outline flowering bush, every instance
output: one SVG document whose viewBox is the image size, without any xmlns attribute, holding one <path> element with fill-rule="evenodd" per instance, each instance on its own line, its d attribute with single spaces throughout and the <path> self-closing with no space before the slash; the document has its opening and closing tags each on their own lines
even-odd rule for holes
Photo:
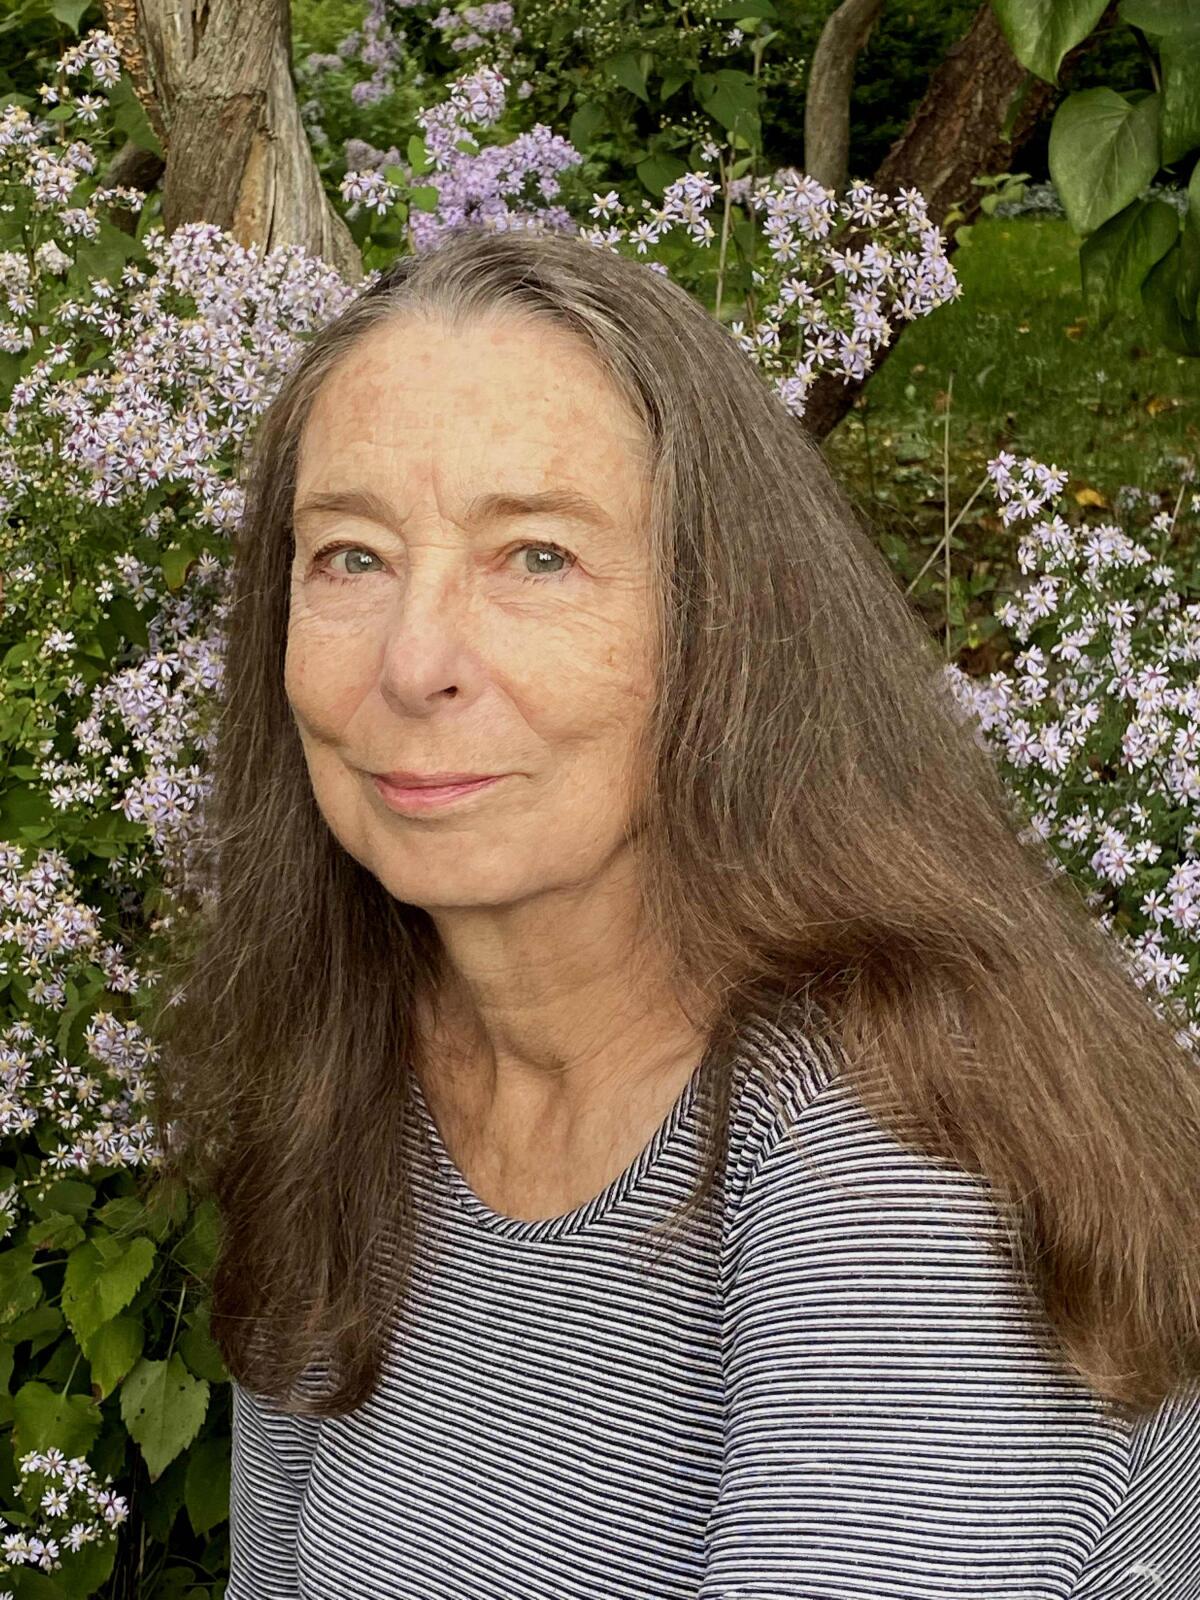
<svg viewBox="0 0 1200 1600">
<path fill-rule="evenodd" d="M 1024 648 L 1016 655 L 1012 672 L 994 672 L 981 683 L 950 663 L 945 671 L 958 704 L 977 721 L 982 742 L 993 751 L 1010 790 L 1027 809 L 1030 835 L 1048 843 L 1058 870 L 1070 873 L 1128 958 L 1129 967 L 1152 1001 L 1166 997 L 1189 1014 L 1180 1038 L 1200 1044 L 1196 983 L 1200 972 L 1200 860 L 1200 606 L 1181 603 L 1174 570 L 1163 558 L 1186 498 L 1192 516 L 1200 512 L 1200 494 L 1186 491 L 1196 467 L 1189 463 L 1174 511 L 1153 514 L 1144 540 L 1132 537 L 1113 522 L 1073 527 L 1054 509 L 1068 480 L 1065 471 L 1002 451 L 987 468 L 1005 525 L 1025 526 L 1016 549 L 1020 569 L 1030 580 L 1021 594 L 998 607 L 996 617 Z"/>
</svg>

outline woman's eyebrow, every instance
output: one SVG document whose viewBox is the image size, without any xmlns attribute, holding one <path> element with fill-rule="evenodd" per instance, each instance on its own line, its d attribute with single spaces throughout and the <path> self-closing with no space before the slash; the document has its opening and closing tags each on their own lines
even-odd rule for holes
<svg viewBox="0 0 1200 1600">
<path fill-rule="evenodd" d="M 509 517 L 536 515 L 564 517 L 597 527 L 606 528 L 612 526 L 612 518 L 596 501 L 579 491 L 565 488 L 528 493 L 492 492 L 480 494 L 469 505 L 464 521 L 472 527 Z M 376 492 L 368 489 L 327 490 L 306 496 L 293 512 L 294 519 L 317 513 L 338 513 L 362 517 L 393 528 L 401 528 L 404 520 L 387 500 Z"/>
</svg>

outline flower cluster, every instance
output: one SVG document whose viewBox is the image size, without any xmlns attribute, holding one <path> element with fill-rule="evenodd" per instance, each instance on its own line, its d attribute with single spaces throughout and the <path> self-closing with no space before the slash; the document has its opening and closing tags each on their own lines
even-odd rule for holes
<svg viewBox="0 0 1200 1600">
<path fill-rule="evenodd" d="M 411 180 L 436 192 L 436 208 L 426 211 L 413 208 L 410 213 L 411 246 L 418 252 L 433 248 L 448 229 L 466 222 L 502 229 L 526 227 L 575 231 L 577 226 L 567 206 L 554 203 L 560 192 L 560 174 L 582 163 L 582 156 L 569 141 L 540 123 L 506 143 L 481 148 L 469 130 L 493 128 L 504 112 L 509 79 L 499 69 L 485 65 L 453 81 L 446 101 L 420 112 L 417 119 L 433 170 Z M 380 172 L 352 170 L 342 179 L 341 194 L 352 205 L 364 204 L 381 214 L 394 204 L 400 190 Z"/>
<path fill-rule="evenodd" d="M 1002 451 L 987 467 L 1004 523 L 1023 526 L 1016 554 L 1026 587 L 996 610 L 996 617 L 1024 647 L 1015 658 L 1013 671 L 974 681 L 953 663 L 945 669 L 956 702 L 977 725 L 978 740 L 997 754 L 1009 788 L 1025 802 L 1030 836 L 1048 843 L 1055 865 L 1090 887 L 1087 896 L 1102 925 L 1118 939 L 1139 982 L 1154 994 L 1194 1005 L 1200 919 L 1200 680 L 1200 606 L 1183 603 L 1164 555 L 1183 507 L 1195 462 L 1183 462 L 1184 483 L 1173 512 L 1155 512 L 1143 538 L 1132 537 L 1113 522 L 1072 527 L 1054 506 L 1068 479 L 1062 470 Z M 1190 1043 L 1200 1043 L 1200 1024 L 1188 1024 Z M 1190 513 L 1200 513 L 1200 494 L 1190 493 Z"/>
<path fill-rule="evenodd" d="M 762 309 L 752 330 L 738 319 L 730 326 L 741 347 L 773 381 L 774 390 L 791 415 L 803 417 L 808 389 L 822 372 L 833 372 L 848 379 L 864 377 L 881 349 L 891 342 L 893 321 L 910 321 L 961 295 L 961 287 L 945 252 L 943 234 L 929 219 L 923 197 L 914 189 L 889 198 L 864 182 L 851 183 L 842 199 L 807 175 L 787 167 L 754 182 L 744 176 L 728 186 L 730 202 L 741 201 L 762 218 L 761 227 L 773 265 L 768 271 L 752 270 Z M 691 171 L 667 187 L 659 208 L 643 201 L 637 219 L 583 230 L 583 236 L 600 246 L 642 254 L 680 227 L 697 246 L 711 245 L 717 234 L 709 212 L 721 189 L 709 172 Z M 592 215 L 608 219 L 628 211 L 615 193 L 594 196 Z M 719 155 L 718 147 L 709 140 L 701 153 L 710 162 Z M 789 358 L 783 348 L 789 324 L 796 342 Z M 668 271 L 662 262 L 648 262 L 653 270 Z M 845 235 L 857 235 L 857 248 Z"/>
<path fill-rule="evenodd" d="M 80 297 L 61 300 L 55 309 L 56 332 L 67 336 L 51 346 L 14 388 L 0 434 L 0 511 L 17 517 L 53 474 L 53 491 L 111 508 L 165 484 L 188 485 L 199 521 L 224 528 L 236 522 L 242 499 L 231 478 L 230 460 L 253 418 L 262 410 L 304 335 L 333 315 L 352 293 L 337 273 L 293 245 L 264 258 L 210 224 L 191 224 L 167 236 L 158 228 L 145 236 L 146 267 L 127 263 L 117 284 L 95 279 Z M 90 352 L 84 371 L 63 376 L 56 370 L 81 349 Z"/>
<path fill-rule="evenodd" d="M 3 1535 L 3 1570 L 26 1565 L 48 1573 L 61 1569 L 63 1552 L 77 1552 L 86 1545 L 109 1540 L 128 1517 L 128 1502 L 111 1490 L 111 1479 L 101 1488 L 86 1460 L 78 1456 L 69 1460 L 62 1451 L 54 1447 L 43 1453 L 29 1452 L 18 1460 L 23 1489 L 37 1494 L 41 1519 Z M 3 1591 L 0 1600 L 13 1600 L 11 1591 Z"/>
<path fill-rule="evenodd" d="M 55 80 L 41 85 L 40 96 L 50 115 L 37 117 L 21 104 L 11 104 L 0 110 L 0 188 L 21 198 L 0 204 L 0 212 L 14 213 L 19 203 L 28 207 L 25 250 L 0 250 L 0 350 L 15 354 L 31 348 L 39 330 L 33 320 L 40 276 L 64 274 L 75 259 L 81 242 L 94 240 L 100 235 L 103 206 L 140 207 L 143 195 L 122 186 L 98 187 L 93 180 L 98 155 L 87 137 L 73 136 L 67 125 L 73 121 L 85 129 L 95 123 L 106 102 L 103 93 L 119 79 L 119 66 L 114 39 L 103 31 L 93 31 L 61 58 Z M 68 80 L 87 75 L 101 94 L 75 94 Z M 66 347 L 56 347 L 56 361 L 66 359 Z"/>
<path fill-rule="evenodd" d="M 33 865 L 25 865 L 18 849 L 4 844 L 0 848 L 0 895 L 5 911 L 0 930 L 0 967 L 24 998 L 23 1008 L 0 1031 L 0 1132 L 8 1137 L 37 1134 L 44 1168 L 58 1174 L 107 1167 L 139 1167 L 159 1155 L 154 1126 L 146 1113 L 146 1066 L 154 1050 L 136 1025 L 119 1021 L 111 1012 L 94 1012 L 83 1035 L 88 1057 L 82 1064 L 70 1061 L 54 1043 L 64 1012 L 78 993 L 135 994 L 145 978 L 114 943 L 103 937 L 97 912 L 80 898 L 70 865 L 60 853 L 42 849 Z M 11 1190 L 5 1191 L 7 1225 L 12 1227 L 19 1197 Z"/>
</svg>

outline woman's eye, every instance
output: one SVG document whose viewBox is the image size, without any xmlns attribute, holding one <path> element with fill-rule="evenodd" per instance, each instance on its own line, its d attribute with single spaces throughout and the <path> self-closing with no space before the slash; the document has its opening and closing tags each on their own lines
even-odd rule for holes
<svg viewBox="0 0 1200 1600">
<path fill-rule="evenodd" d="M 365 548 L 342 543 L 326 546 L 314 555 L 314 568 L 323 577 L 331 581 L 345 583 L 370 574 L 379 568 L 361 564 L 377 562 L 379 558 Z M 524 570 L 517 573 L 522 581 L 547 583 L 560 579 L 574 566 L 576 558 L 567 550 L 554 543 L 525 544 L 509 552 L 509 557 L 520 556 L 525 558 Z M 342 570 L 333 569 L 332 563 L 335 558 L 344 555 L 346 559 Z M 534 559 L 530 562 L 529 553 L 533 553 Z"/>
</svg>

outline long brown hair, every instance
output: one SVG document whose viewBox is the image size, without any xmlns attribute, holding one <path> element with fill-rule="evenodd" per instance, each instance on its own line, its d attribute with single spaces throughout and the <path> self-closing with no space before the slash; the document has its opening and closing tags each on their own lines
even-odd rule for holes
<svg viewBox="0 0 1200 1600">
<path fill-rule="evenodd" d="M 1046 1311 L 1052 1349 L 1100 1396 L 1136 1415 L 1200 1373 L 1200 1075 L 1180 1029 L 1155 1010 L 1075 885 L 1027 838 L 995 765 L 947 694 L 940 655 L 813 444 L 728 333 L 684 289 L 638 262 L 568 235 L 465 226 L 428 253 L 399 259 L 311 341 L 257 429 L 244 524 L 234 542 L 225 672 L 203 837 L 214 888 L 195 918 L 155 1028 L 161 1051 L 153 1085 L 167 1177 L 217 1201 L 222 1225 L 210 1323 L 230 1372 L 249 1388 L 316 1415 L 343 1415 L 373 1390 L 417 1230 L 403 1156 L 422 996 L 437 995 L 440 949 L 430 916 L 394 898 L 335 841 L 314 800 L 283 683 L 299 435 L 320 384 L 380 323 L 420 307 L 459 327 L 497 314 L 540 318 L 583 339 L 642 418 L 650 448 L 650 532 L 658 583 L 661 682 L 646 728 L 637 849 L 647 917 L 688 1015 L 703 1016 L 710 1047 L 697 1088 L 705 1131 L 696 1185 L 677 1221 L 694 1217 L 719 1188 L 731 1111 L 731 1052 L 746 1017 L 796 1005 L 835 1050 L 868 1109 L 909 1146 L 989 1179 L 1011 1228 L 1014 1261 Z M 289 1393 L 319 1355 L 337 1381 L 315 1401 Z"/>
</svg>

